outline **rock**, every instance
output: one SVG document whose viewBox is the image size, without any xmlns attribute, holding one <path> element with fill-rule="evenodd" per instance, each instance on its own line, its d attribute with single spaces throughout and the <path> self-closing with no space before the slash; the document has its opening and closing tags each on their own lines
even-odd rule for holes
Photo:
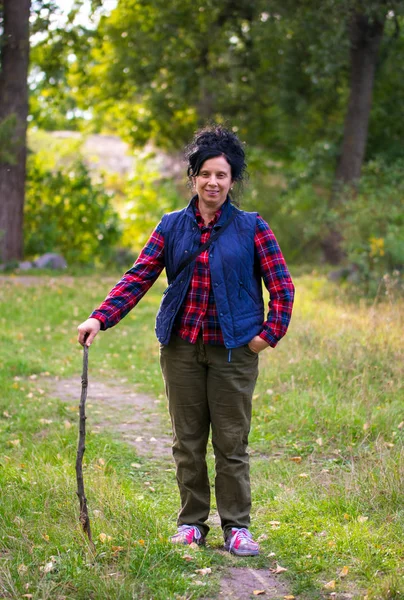
<svg viewBox="0 0 404 600">
<path fill-rule="evenodd" d="M 23 261 L 18 264 L 18 269 L 21 270 L 29 270 L 33 268 L 34 266 L 32 262 L 28 261 Z"/>
<path fill-rule="evenodd" d="M 337 282 L 341 281 L 345 281 L 356 284 L 360 282 L 361 277 L 360 276 L 360 272 L 358 266 L 354 264 L 349 265 L 336 270 L 332 271 L 328 274 L 328 280 Z"/>
<path fill-rule="evenodd" d="M 54 253 L 46 253 L 34 261 L 33 266 L 37 268 L 44 269 L 48 268 L 51 269 L 63 269 L 67 268 L 67 264 L 65 260 L 61 255 Z"/>
</svg>

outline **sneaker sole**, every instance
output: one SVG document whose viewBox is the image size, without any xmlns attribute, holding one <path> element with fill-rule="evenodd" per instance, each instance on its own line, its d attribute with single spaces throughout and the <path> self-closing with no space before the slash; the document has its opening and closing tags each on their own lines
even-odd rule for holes
<svg viewBox="0 0 404 600">
<path fill-rule="evenodd" d="M 255 551 L 244 551 L 246 552 L 235 550 L 229 550 L 225 548 L 228 552 L 236 556 L 244 557 L 249 556 L 258 556 L 259 554 L 259 550 Z"/>
</svg>

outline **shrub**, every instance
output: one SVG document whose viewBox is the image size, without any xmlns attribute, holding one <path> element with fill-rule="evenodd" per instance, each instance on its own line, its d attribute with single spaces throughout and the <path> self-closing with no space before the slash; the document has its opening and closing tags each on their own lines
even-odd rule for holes
<svg viewBox="0 0 404 600">
<path fill-rule="evenodd" d="M 111 206 L 111 199 L 100 184 L 93 183 L 85 165 L 80 159 L 69 167 L 52 170 L 45 165 L 41 155 L 31 154 L 28 160 L 27 183 L 24 222 L 25 255 L 30 257 L 47 252 L 60 252 L 70 264 L 93 264 L 107 260 L 112 247 L 120 238 L 118 223 L 118 216 Z"/>
</svg>

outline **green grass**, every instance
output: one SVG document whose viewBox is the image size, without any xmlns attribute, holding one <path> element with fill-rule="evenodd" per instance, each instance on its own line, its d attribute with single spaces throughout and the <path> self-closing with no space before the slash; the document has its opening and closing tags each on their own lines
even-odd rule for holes
<svg viewBox="0 0 404 600">
<path fill-rule="evenodd" d="M 260 558 L 238 560 L 216 552 L 221 543 L 221 531 L 212 529 L 209 548 L 195 550 L 172 548 L 166 540 L 174 528 L 178 501 L 175 476 L 165 463 L 136 456 L 135 451 L 109 434 L 89 434 L 85 459 L 85 482 L 97 555 L 93 557 L 79 527 L 74 466 L 77 438 L 75 411 L 42 388 L 35 376 L 77 377 L 80 381 L 82 354 L 76 340 L 76 327 L 103 298 L 117 278 L 98 275 L 66 280 L 56 277 L 29 287 L 6 283 L 0 289 L 1 340 L 0 351 L 0 598 L 21 598 L 25 593 L 41 599 L 119 598 L 162 599 L 214 597 L 222 571 L 229 565 L 272 567 L 277 563 L 288 569 L 284 576 L 293 595 L 306 600 L 328 597 L 332 591 L 323 585 L 335 579 L 335 593 L 350 593 L 352 598 L 391 599 L 404 597 L 404 425 L 402 380 L 403 358 L 403 303 L 399 301 L 375 304 L 353 303 L 321 276 L 303 275 L 296 279 L 297 301 L 290 331 L 276 350 L 267 350 L 260 358 L 260 377 L 256 388 L 251 436 L 253 507 L 253 533 L 265 535 Z M 89 377 L 136 384 L 156 397 L 163 393 L 153 321 L 164 282 L 160 282 L 118 327 L 99 335 L 90 351 Z M 211 566 L 213 575 L 199 576 L 194 570 Z M 342 567 L 349 567 L 346 577 L 340 577 Z M 91 430 L 91 407 L 87 411 Z M 144 482 L 151 482 L 154 492 Z"/>
</svg>

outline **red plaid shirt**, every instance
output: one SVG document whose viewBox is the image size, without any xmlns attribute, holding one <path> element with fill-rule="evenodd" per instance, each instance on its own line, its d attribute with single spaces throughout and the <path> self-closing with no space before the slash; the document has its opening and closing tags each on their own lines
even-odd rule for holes
<svg viewBox="0 0 404 600">
<path fill-rule="evenodd" d="M 291 316 L 294 294 L 294 287 L 284 259 L 274 234 L 262 217 L 258 215 L 254 241 L 264 283 L 270 295 L 268 318 L 263 324 L 260 336 L 273 348 L 286 332 Z M 153 232 L 134 265 L 123 277 L 111 291 L 103 303 L 90 316 L 101 321 L 101 329 L 106 329 L 115 325 L 135 306 L 153 284 L 165 266 L 164 255 L 164 238 L 159 224 Z M 183 339 L 194 344 L 201 331 L 204 344 L 225 345 L 220 326 L 211 285 L 208 253 L 207 249 L 196 258 L 194 271 L 185 300 L 177 316 L 173 331 Z M 201 245 L 209 239 L 213 228 L 220 216 L 222 210 L 217 211 L 213 220 L 206 226 L 196 204 L 195 209 L 197 222 L 201 231 Z"/>
</svg>

